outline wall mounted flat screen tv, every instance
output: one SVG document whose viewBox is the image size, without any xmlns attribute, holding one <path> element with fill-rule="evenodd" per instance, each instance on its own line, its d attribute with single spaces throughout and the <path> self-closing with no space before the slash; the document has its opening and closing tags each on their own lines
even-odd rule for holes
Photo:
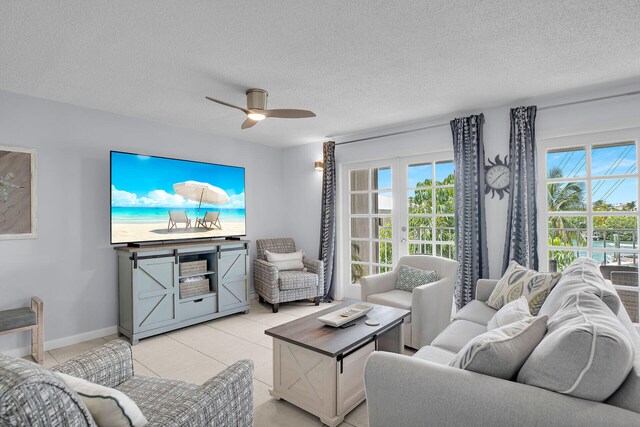
<svg viewBox="0 0 640 427">
<path fill-rule="evenodd" d="M 111 151 L 111 244 L 155 242 L 160 241 L 242 236 L 246 235 L 245 192 L 245 168 L 239 167 Z"/>
</svg>

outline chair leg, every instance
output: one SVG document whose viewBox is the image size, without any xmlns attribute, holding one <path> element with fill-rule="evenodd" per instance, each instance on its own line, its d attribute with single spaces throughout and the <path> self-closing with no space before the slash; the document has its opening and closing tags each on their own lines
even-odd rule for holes
<svg viewBox="0 0 640 427">
<path fill-rule="evenodd" d="M 260 295 L 259 296 L 259 301 L 260 303 L 264 303 L 265 302 L 264 298 Z"/>
<path fill-rule="evenodd" d="M 32 301 L 32 309 L 36 312 L 37 318 L 37 324 L 35 328 L 31 330 L 32 342 L 32 355 L 38 364 L 44 364 L 44 311 L 42 299 L 33 296 Z"/>
<path fill-rule="evenodd" d="M 278 313 L 279 305 L 279 303 L 276 303 L 272 305 L 273 314 L 274 313 Z"/>
<path fill-rule="evenodd" d="M 319 305 L 320 301 L 320 297 L 318 296 L 314 298 L 314 303 L 317 307 Z"/>
</svg>

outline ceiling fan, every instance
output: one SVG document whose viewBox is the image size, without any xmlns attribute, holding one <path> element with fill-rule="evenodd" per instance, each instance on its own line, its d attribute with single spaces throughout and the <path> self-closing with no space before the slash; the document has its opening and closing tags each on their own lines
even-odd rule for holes
<svg viewBox="0 0 640 427">
<path fill-rule="evenodd" d="M 267 109 L 267 104 L 268 92 L 262 89 L 251 88 L 246 91 L 247 101 L 247 108 L 236 106 L 223 101 L 212 98 L 207 96 L 206 99 L 222 105 L 237 109 L 242 111 L 247 115 L 247 119 L 242 124 L 241 129 L 246 129 L 252 127 L 260 121 L 268 117 L 279 118 L 305 118 L 317 116 L 312 112 L 307 110 L 293 109 Z"/>
</svg>

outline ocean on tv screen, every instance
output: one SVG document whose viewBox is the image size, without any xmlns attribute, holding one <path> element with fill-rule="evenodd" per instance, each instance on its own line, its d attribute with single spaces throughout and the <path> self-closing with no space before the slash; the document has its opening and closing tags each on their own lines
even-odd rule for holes
<svg viewBox="0 0 640 427">
<path fill-rule="evenodd" d="M 119 243 L 246 235 L 245 186 L 244 168 L 206 163 L 138 155 L 126 153 L 111 152 L 111 215 L 112 243 Z"/>
</svg>

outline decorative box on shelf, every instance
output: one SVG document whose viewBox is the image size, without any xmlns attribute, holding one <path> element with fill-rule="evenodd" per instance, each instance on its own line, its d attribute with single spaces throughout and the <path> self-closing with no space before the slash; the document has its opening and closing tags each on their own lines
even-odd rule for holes
<svg viewBox="0 0 640 427">
<path fill-rule="evenodd" d="M 179 265 L 180 271 L 180 276 L 188 276 L 192 275 L 203 274 L 207 272 L 207 260 L 200 260 L 198 261 L 181 262 Z"/>
<path fill-rule="evenodd" d="M 209 279 L 205 277 L 201 278 L 203 279 L 195 280 L 181 279 L 179 286 L 179 296 L 181 299 L 193 297 L 199 295 L 206 294 L 210 292 Z"/>
</svg>

